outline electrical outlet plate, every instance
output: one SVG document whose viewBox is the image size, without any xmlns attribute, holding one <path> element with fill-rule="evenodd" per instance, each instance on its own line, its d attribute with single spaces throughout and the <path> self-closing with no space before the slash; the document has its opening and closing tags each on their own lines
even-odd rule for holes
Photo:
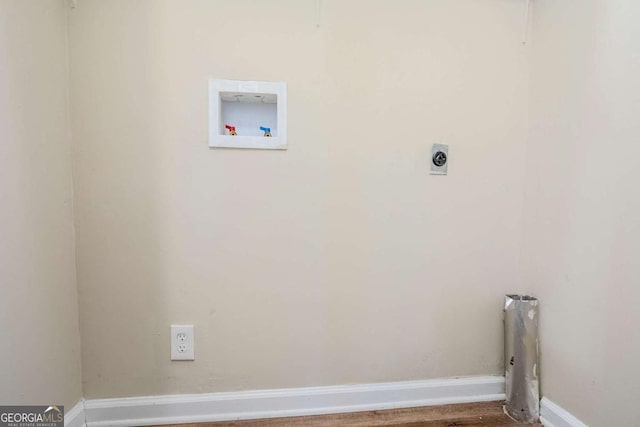
<svg viewBox="0 0 640 427">
<path fill-rule="evenodd" d="M 171 360 L 195 360 L 194 351 L 195 342 L 194 339 L 194 329 L 193 325 L 171 325 Z"/>
<path fill-rule="evenodd" d="M 442 144 L 433 144 L 431 152 L 430 163 L 430 174 L 435 175 L 446 175 L 448 167 L 448 145 Z"/>
</svg>

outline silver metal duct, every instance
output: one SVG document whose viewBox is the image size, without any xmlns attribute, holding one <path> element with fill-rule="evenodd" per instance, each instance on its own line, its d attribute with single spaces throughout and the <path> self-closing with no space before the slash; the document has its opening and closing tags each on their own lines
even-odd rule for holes
<svg viewBox="0 0 640 427">
<path fill-rule="evenodd" d="M 505 300 L 504 312 L 505 332 L 505 367 L 506 389 L 506 413 L 519 422 L 533 423 L 539 421 L 539 394 L 538 371 L 539 367 L 538 342 L 538 299 L 524 295 L 506 295 Z"/>
</svg>

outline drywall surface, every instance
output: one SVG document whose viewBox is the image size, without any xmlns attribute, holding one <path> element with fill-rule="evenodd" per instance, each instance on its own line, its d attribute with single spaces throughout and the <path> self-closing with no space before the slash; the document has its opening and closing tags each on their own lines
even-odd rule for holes
<svg viewBox="0 0 640 427">
<path fill-rule="evenodd" d="M 640 355 L 640 290 L 638 286 L 640 243 L 640 119 L 640 27 L 637 23 L 640 4 L 631 0 L 589 1 L 563 1 L 543 0 L 535 2 L 531 65 L 531 135 L 528 146 L 528 160 L 524 260 L 525 278 L 529 286 L 537 289 L 541 302 L 540 308 L 542 393 L 591 426 L 623 426 L 640 425 L 640 415 L 634 410 L 640 391 L 640 376 L 637 363 Z"/>
<path fill-rule="evenodd" d="M 77 295 L 73 242 L 72 193 L 65 7 L 63 0 L 40 0 L 36 1 L 0 0 L 0 288 L 0 404 L 65 404 L 69 410 L 82 397 Z"/>
<path fill-rule="evenodd" d="M 521 290 L 517 287 L 524 179 L 527 91 L 525 50 L 521 44 L 523 3 L 503 0 L 335 1 L 295 0 L 258 1 L 81 0 L 70 15 L 71 70 L 84 389 L 87 398 L 307 386 L 502 373 L 502 294 Z M 288 150 L 283 152 L 208 148 L 208 78 L 283 81 L 288 84 Z M 170 362 L 169 324 L 195 324 L 195 362 Z M 449 176 L 429 176 L 428 159 L 432 143 L 450 144 Z"/>
</svg>

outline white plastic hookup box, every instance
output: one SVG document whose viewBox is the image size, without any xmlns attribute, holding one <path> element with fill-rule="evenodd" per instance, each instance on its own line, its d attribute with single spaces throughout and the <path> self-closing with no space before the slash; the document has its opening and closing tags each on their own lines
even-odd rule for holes
<svg viewBox="0 0 640 427">
<path fill-rule="evenodd" d="M 287 149 L 287 91 L 285 83 L 279 82 L 245 81 L 209 79 L 209 147 L 263 149 Z M 264 136 L 268 131 L 271 136 Z"/>
</svg>

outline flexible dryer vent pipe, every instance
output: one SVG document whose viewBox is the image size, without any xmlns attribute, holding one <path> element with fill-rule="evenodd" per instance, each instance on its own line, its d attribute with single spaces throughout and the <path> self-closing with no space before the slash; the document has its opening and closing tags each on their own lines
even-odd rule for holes
<svg viewBox="0 0 640 427">
<path fill-rule="evenodd" d="M 520 422 L 533 423 L 539 421 L 539 394 L 538 371 L 539 367 L 538 342 L 538 300 L 533 297 L 522 295 L 506 295 L 505 300 L 504 312 L 505 334 L 505 355 L 506 403 L 505 408 L 508 415 Z"/>
</svg>

